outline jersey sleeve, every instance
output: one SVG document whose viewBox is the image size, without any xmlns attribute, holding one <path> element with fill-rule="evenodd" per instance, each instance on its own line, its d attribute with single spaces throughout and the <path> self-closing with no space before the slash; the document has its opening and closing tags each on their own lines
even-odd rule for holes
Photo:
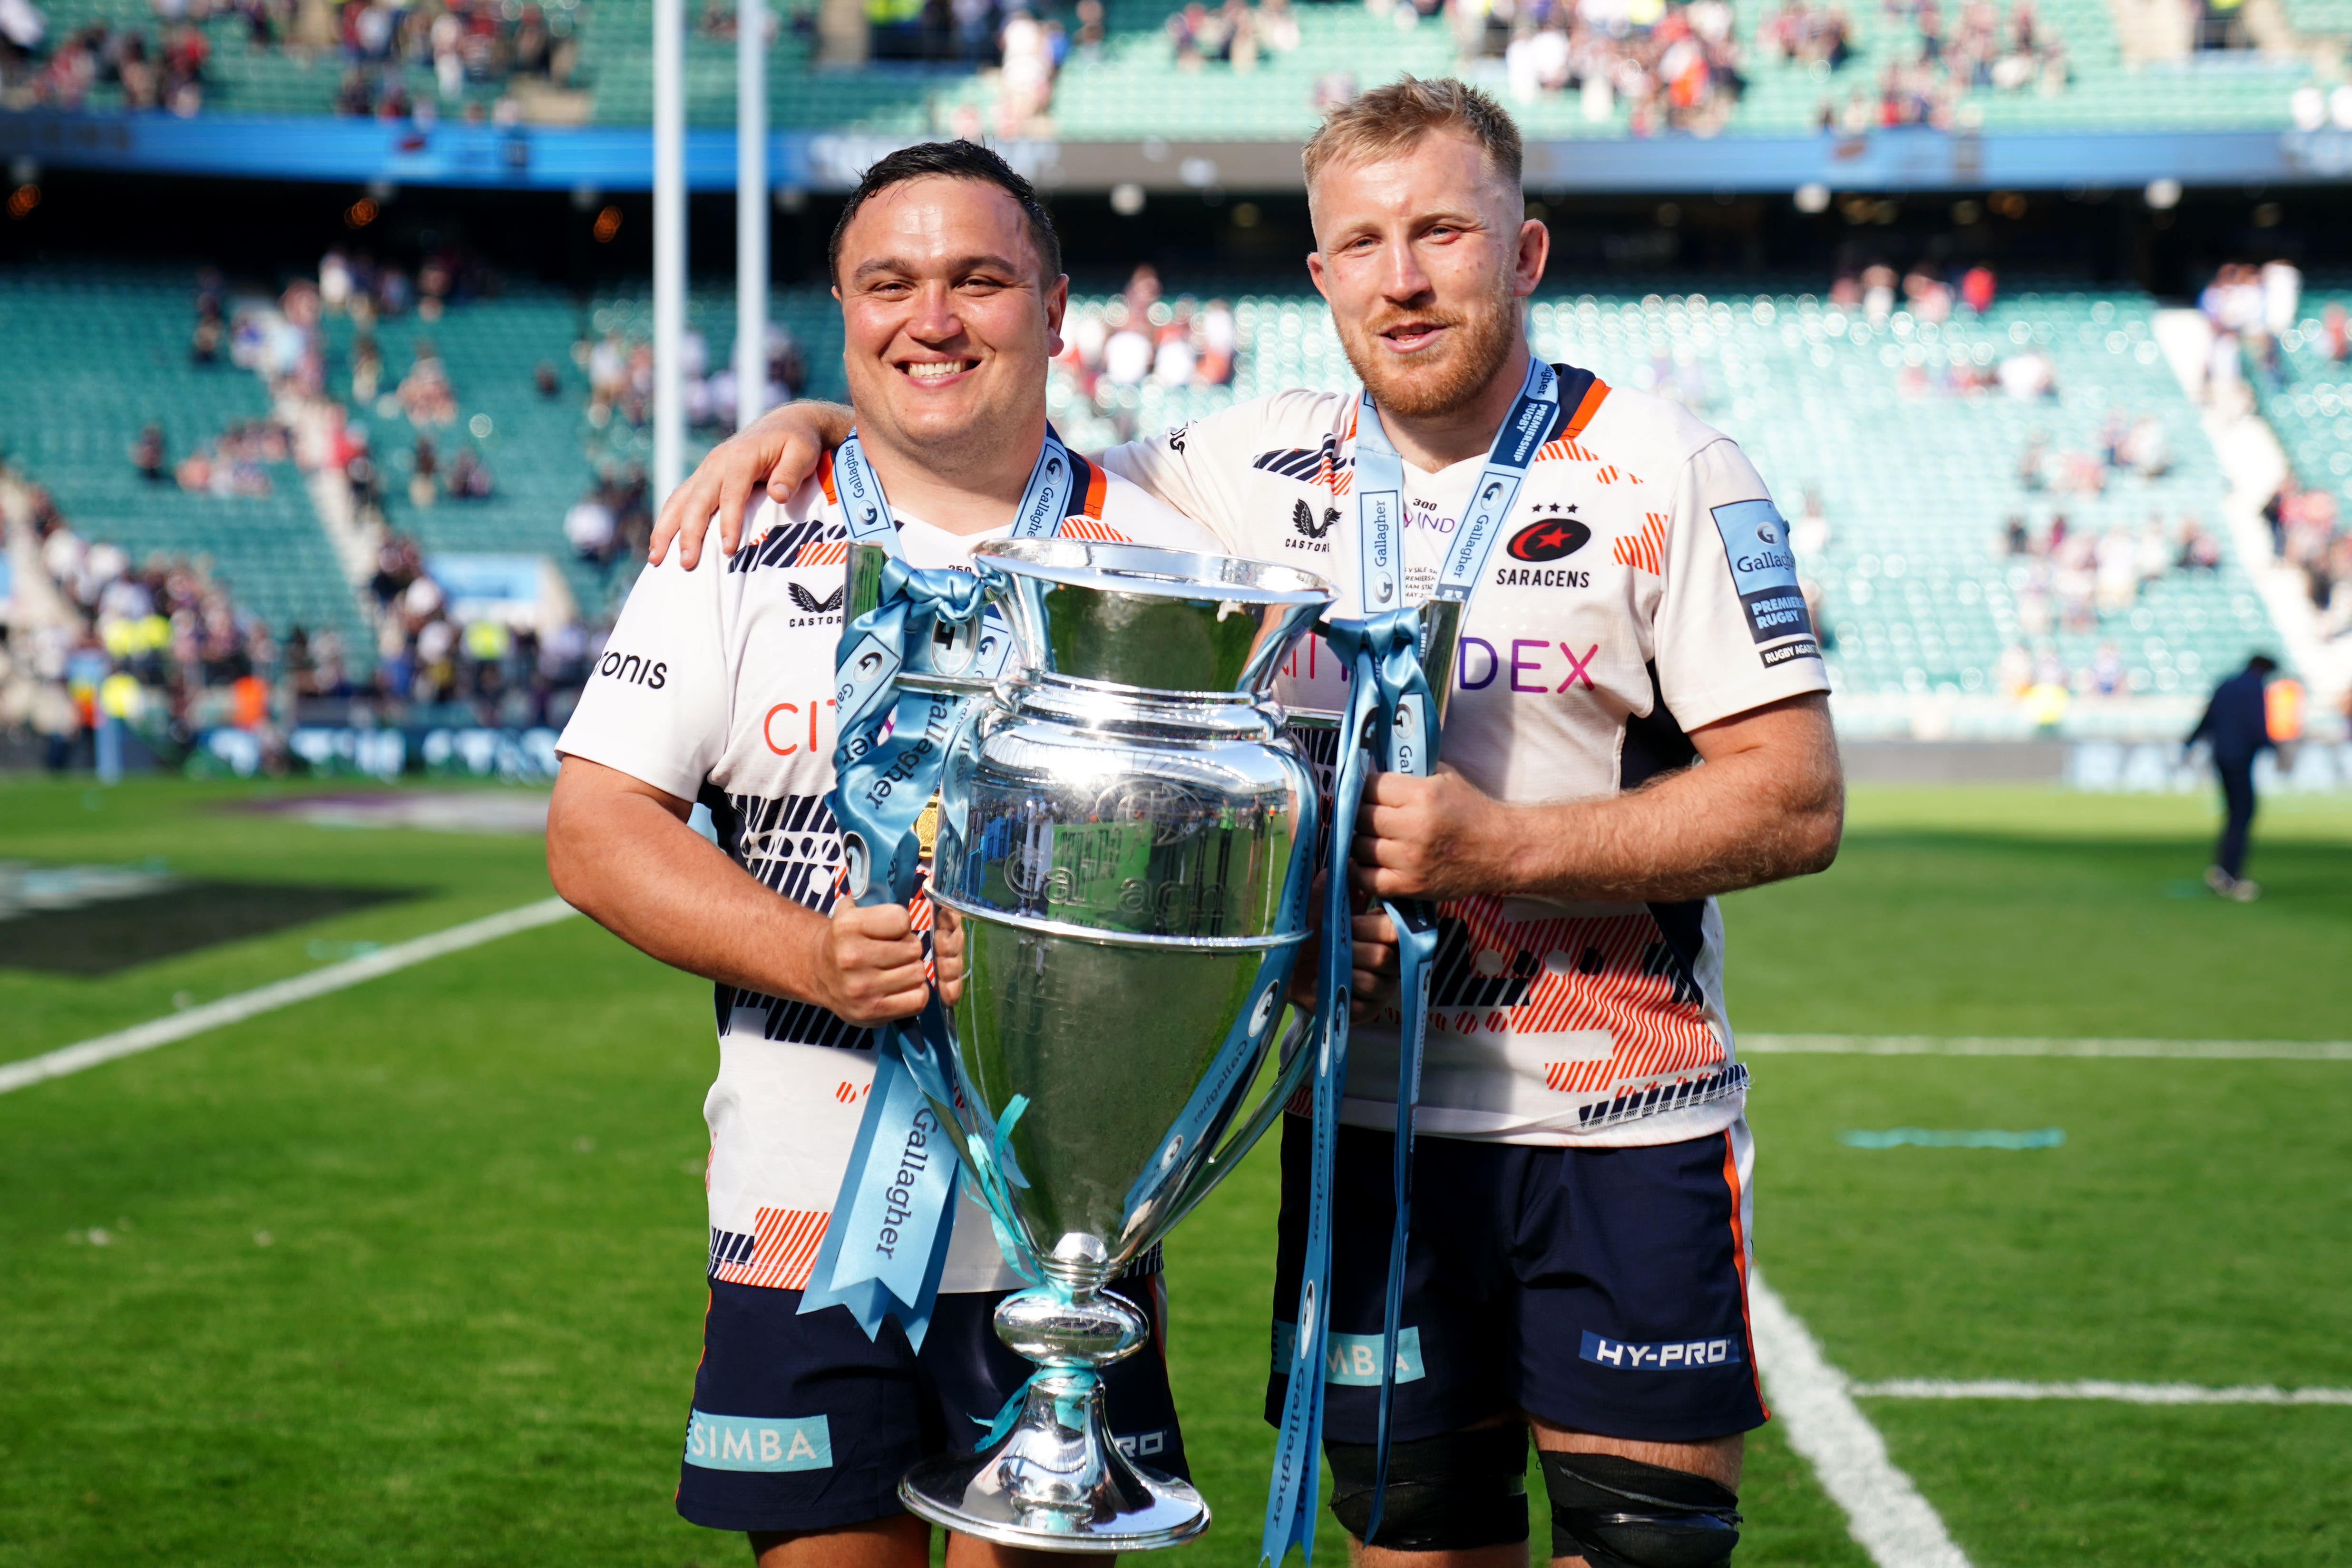
<svg viewBox="0 0 2352 1568">
<path fill-rule="evenodd" d="M 558 745 L 560 752 L 611 767 L 685 800 L 694 800 L 724 750 L 730 711 L 731 677 L 726 653 L 726 591 L 729 557 L 711 549 L 690 573 L 680 566 L 677 551 L 663 564 L 641 571 Z"/>
<path fill-rule="evenodd" d="M 1265 430 L 1275 398 L 1262 398 L 1233 406 L 1153 437 L 1131 441 L 1104 452 L 1098 461 L 1112 476 L 1128 481 L 1158 501 L 1206 526 L 1217 537 L 1223 553 L 1243 555 L 1242 500 L 1255 433 Z"/>
<path fill-rule="evenodd" d="M 1653 632 L 1659 688 L 1668 709 L 1685 731 L 1785 698 L 1829 689 L 1826 674 L 1799 585 L 1787 528 L 1753 465 L 1734 442 L 1721 437 L 1704 445 L 1685 462 L 1676 482 L 1666 534 L 1664 582 Z"/>
</svg>

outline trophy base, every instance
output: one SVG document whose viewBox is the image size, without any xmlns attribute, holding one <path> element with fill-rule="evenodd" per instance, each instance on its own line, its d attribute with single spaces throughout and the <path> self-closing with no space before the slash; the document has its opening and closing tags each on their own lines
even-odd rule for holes
<svg viewBox="0 0 2352 1568">
<path fill-rule="evenodd" d="M 1030 1385 L 1014 1427 L 999 1441 L 973 1455 L 944 1456 L 918 1464 L 900 1482 L 899 1497 L 912 1513 L 959 1532 L 1002 1545 L 1072 1552 L 1108 1552 L 1148 1550 L 1188 1542 L 1207 1529 L 1211 1513 L 1199 1493 L 1186 1482 L 1129 1461 L 1108 1437 L 1100 1385 L 1091 1374 L 1075 1369 L 1049 1369 Z"/>
</svg>

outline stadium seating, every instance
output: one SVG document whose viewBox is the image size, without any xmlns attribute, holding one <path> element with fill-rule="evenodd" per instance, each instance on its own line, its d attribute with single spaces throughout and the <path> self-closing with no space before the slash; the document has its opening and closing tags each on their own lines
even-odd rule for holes
<svg viewBox="0 0 2352 1568">
<path fill-rule="evenodd" d="M 1055 134 L 1069 141 L 1300 139 L 1313 129 L 1315 82 L 1337 72 L 1367 86 L 1405 71 L 1439 76 L 1460 68 L 1449 30 L 1442 18 L 1405 30 L 1354 4 L 1298 4 L 1301 47 L 1286 54 L 1263 53 L 1252 73 L 1212 64 L 1193 72 L 1175 69 L 1164 26 L 1171 0 L 1111 0 L 1105 9 L 1110 37 L 1098 59 L 1072 56 L 1061 71 L 1051 114 Z M 2042 0 L 2036 14 L 2064 39 L 2074 78 L 2063 93 L 1973 91 L 1968 112 L 1987 130 L 2147 130 L 2153 120 L 2179 130 L 2285 129 L 2290 92 L 2310 76 L 2305 65 L 2246 54 L 2210 55 L 2127 70 L 2105 0 Z M 771 117 L 775 124 L 891 136 L 944 132 L 961 105 L 984 106 L 992 95 L 986 77 L 889 64 L 850 74 L 813 68 L 806 40 L 786 33 L 772 55 Z M 1775 5 L 1739 0 L 1737 26 L 1748 54 L 1748 90 L 1727 133 L 1794 136 L 1813 131 L 1824 101 L 1842 106 L 1850 94 L 1874 95 L 1885 67 L 1917 57 L 1916 28 L 1871 6 L 1850 6 L 1855 54 L 1839 71 L 1764 61 L 1754 39 Z M 639 123 L 650 115 L 649 53 L 638 43 L 650 30 L 651 0 L 594 0 L 583 41 L 596 75 L 599 120 Z M 698 37 L 688 44 L 688 118 L 700 124 L 732 122 L 734 45 Z M 1602 120 L 1588 120 L 1577 98 L 1555 94 L 1511 105 L 1528 135 L 1549 139 L 1620 137 L 1628 132 L 1622 104 Z M 1499 60 L 1473 68 L 1498 93 L 1505 87 Z"/>
<path fill-rule="evenodd" d="M 2011 643 L 2048 645 L 2070 672 L 2088 668 L 2102 643 L 2114 643 L 2135 694 L 2194 692 L 2271 639 L 2269 622 L 2240 564 L 2227 553 L 2219 572 L 2168 572 L 2091 631 L 2020 632 L 2016 597 L 2025 569 L 1995 554 L 2005 518 L 2021 512 L 2038 531 L 2058 512 L 2077 530 L 2137 529 L 2156 512 L 2170 529 L 2189 515 L 2219 532 L 2225 484 L 2190 405 L 2149 339 L 2150 299 L 2127 293 L 2022 292 L 1979 319 L 1963 311 L 1939 329 L 1898 313 L 1882 329 L 1805 294 L 1742 294 L 1723 284 L 1647 297 L 1545 290 L 1531 308 L 1534 340 L 1545 354 L 1591 368 L 1613 384 L 1667 390 L 1742 442 L 1792 518 L 1809 491 L 1818 494 L 1833 531 L 1827 552 L 1804 569 L 1822 588 L 1833 682 L 1842 692 L 1890 698 L 1993 693 L 2002 653 Z M 1289 386 L 1347 387 L 1351 375 L 1319 299 L 1231 292 L 1244 346 L 1232 389 L 1136 389 L 1115 404 L 1139 431 L 1177 423 L 1228 402 Z M 2161 480 L 2117 477 L 2101 496 L 2028 496 L 2017 480 L 2018 459 L 2034 432 L 2045 433 L 2053 453 L 2095 449 L 2101 424 L 2115 409 L 2161 419 L 2176 462 Z M 2047 354 L 2055 367 L 2056 397 L 2022 402 L 1998 392 L 1905 394 L 1904 373 L 1966 361 L 1980 368 L 2030 345 Z M 1063 430 L 1082 446 L 1108 437 L 1107 427 L 1069 413 L 1064 389 Z"/>
<path fill-rule="evenodd" d="M 1533 304 L 1530 324 L 1542 352 L 1591 367 L 1614 384 L 1665 390 L 1743 442 L 1791 517 L 1813 492 L 1833 530 L 1827 550 L 1805 567 L 1822 590 L 1833 676 L 1841 691 L 1888 699 L 1994 692 L 2004 649 L 2031 642 L 2077 672 L 2113 643 L 2135 693 L 2189 694 L 2272 638 L 2264 612 L 2233 556 L 2215 572 L 2168 571 L 2092 629 L 2021 632 L 2017 601 L 2026 568 L 1997 554 L 2003 520 L 2021 512 L 2039 532 L 2056 511 L 2089 532 L 2194 516 L 2219 533 L 2224 483 L 2197 419 L 2148 336 L 2152 301 L 2132 293 L 2024 292 L 1938 327 L 1898 313 L 1879 326 L 1800 292 L 1759 296 L 1696 280 L 1648 297 L 1549 287 Z M 142 423 L 160 422 L 175 457 L 232 420 L 264 413 L 262 386 L 245 371 L 189 366 L 185 288 L 152 272 L 24 269 L 0 289 L 0 325 L 32 370 L 0 385 L 0 445 L 52 489 L 76 526 L 131 549 L 211 553 L 237 592 L 278 624 L 337 625 L 360 648 L 354 602 L 290 467 L 266 500 L 211 499 L 140 480 L 126 452 Z M 413 433 L 394 402 L 359 412 L 385 465 L 389 517 L 426 549 L 542 552 L 561 564 L 584 612 L 609 614 L 627 583 L 575 561 L 562 534 L 562 517 L 605 465 L 649 462 L 649 434 L 618 420 L 591 427 L 572 345 L 584 338 L 650 335 L 642 297 L 603 297 L 582 307 L 553 292 L 526 290 L 453 305 L 441 321 L 379 323 L 387 395 L 425 337 L 446 366 L 459 410 L 457 425 L 432 434 L 445 465 L 461 444 L 478 447 L 497 480 L 492 499 L 413 507 L 404 493 Z M 1305 291 L 1257 292 L 1192 278 L 1192 293 L 1233 302 L 1243 347 L 1230 388 L 1125 388 L 1097 409 L 1058 373 L 1048 396 L 1063 434 L 1080 448 L 1100 447 L 1124 428 L 1150 432 L 1283 386 L 1346 387 L 1350 376 L 1321 302 Z M 2054 455 L 2092 449 L 2113 411 L 2161 420 L 2175 462 L 2161 479 L 2116 476 L 2101 495 L 2026 495 L 2017 478 L 2018 455 L 2037 431 Z M 2352 415 L 2352 381 L 2297 349 L 2292 388 L 2273 402 L 2305 472 L 2352 483 L 2337 423 Z M 815 396 L 842 396 L 837 311 L 821 288 L 781 291 L 772 314 L 799 338 Z M 1979 370 L 2031 346 L 2053 361 L 2057 394 L 2035 401 L 1937 391 L 1929 377 L 1961 362 Z M 695 294 L 689 316 L 720 364 L 732 340 L 731 298 L 712 289 Z M 531 380 L 542 361 L 558 367 L 562 395 L 542 400 Z M 336 321 L 328 340 L 340 361 L 352 328 Z"/>
<path fill-rule="evenodd" d="M 9 373 L 0 377 L 0 452 L 53 495 L 66 520 L 88 538 L 120 544 L 137 560 L 154 551 L 212 557 L 216 577 L 281 634 L 292 625 L 336 629 L 353 650 L 369 646 L 359 613 L 298 473 L 289 463 L 271 465 L 272 493 L 265 497 L 220 497 L 145 481 L 132 466 L 130 448 L 143 425 L 159 424 L 173 461 L 239 421 L 268 414 L 268 396 L 257 377 L 226 362 L 204 368 L 191 362 L 187 347 L 194 319 L 192 289 L 179 271 L 86 265 L 11 267 L 0 290 L 0 340 L 9 344 Z"/>
<path fill-rule="evenodd" d="M 338 50 L 315 54 L 281 46 L 258 50 L 251 47 L 247 21 L 226 6 L 200 26 L 211 48 L 205 70 L 205 106 L 207 112 L 265 115 L 318 116 L 331 113 L 337 90 L 350 64 Z M 161 31 L 155 8 L 146 0 L 42 0 L 51 44 L 93 23 L 143 33 L 152 46 L 158 42 Z M 500 83 L 467 81 L 457 102 L 443 102 L 429 66 L 373 63 L 364 68 L 371 81 L 380 84 L 388 75 L 398 77 L 415 102 L 436 104 L 438 112 L 452 116 L 486 110 L 502 90 Z M 119 85 L 95 85 L 84 101 L 90 108 L 119 108 L 122 98 Z M 579 8 L 583 0 L 543 0 L 545 11 L 561 24 Z"/>
<path fill-rule="evenodd" d="M 1062 70 L 1051 114 L 1055 134 L 1074 141 L 1295 139 L 1312 130 L 1315 83 L 1338 73 L 1367 85 L 1408 70 L 1430 76 L 1461 68 L 1443 18 L 1406 30 L 1353 3 L 1296 5 L 1302 42 L 1293 52 L 1263 52 L 1253 73 L 1213 63 L 1195 71 L 1175 70 L 1164 26 L 1172 0 L 1109 0 L 1108 43 L 1096 59 L 1073 55 Z M 2311 78 L 2305 63 L 2234 51 L 2127 68 L 2105 0 L 2041 0 L 2036 14 L 2064 40 L 2073 79 L 2064 92 L 1975 90 L 1963 112 L 1985 130 L 2285 129 L 2290 91 Z M 815 68 L 810 37 L 786 25 L 771 50 L 771 120 L 776 127 L 907 138 L 954 130 L 961 110 L 983 111 L 993 94 L 992 78 L 957 68 L 883 61 L 854 72 Z M 1812 131 L 1825 103 L 1841 108 L 1852 94 L 1874 95 L 1884 68 L 1916 58 L 1919 37 L 1910 22 L 1869 5 L 1848 6 L 1854 54 L 1840 70 L 1765 60 L 1755 39 L 1776 5 L 1766 0 L 1738 0 L 1736 28 L 1746 50 L 1748 88 L 1727 134 L 1791 135 Z M 205 106 L 217 113 L 328 114 L 347 66 L 341 55 L 251 49 L 241 20 L 227 13 L 204 25 L 212 44 Z M 551 0 L 550 14 L 578 29 L 580 63 L 573 85 L 591 90 L 598 122 L 642 125 L 651 117 L 651 0 Z M 735 44 L 696 30 L 686 50 L 689 120 L 708 126 L 733 121 Z M 1513 104 L 1530 137 L 1610 138 L 1628 134 L 1624 107 L 1591 120 L 1573 94 Z M 154 15 L 144 0 L 54 0 L 47 8 L 55 37 L 94 21 L 154 31 Z M 369 66 L 371 80 L 397 73 L 416 102 L 435 102 L 445 116 L 478 111 L 502 90 L 499 83 L 467 82 L 459 103 L 440 104 L 429 68 Z M 2290 0 L 2291 25 L 2315 38 L 2352 33 L 2352 0 Z M 1489 59 L 1471 68 L 1501 92 L 1501 61 Z M 120 102 L 119 89 L 97 87 L 88 101 L 101 109 Z"/>
<path fill-rule="evenodd" d="M 614 594 L 626 588 L 626 573 L 616 582 L 576 559 L 561 533 L 563 514 L 594 481 L 596 471 L 583 444 L 584 383 L 568 351 L 581 327 L 578 307 L 558 292 L 525 291 L 504 298 L 453 304 L 438 323 L 410 316 L 376 323 L 372 333 L 383 357 L 385 374 L 376 408 L 354 411 L 384 467 L 386 522 L 416 539 L 427 557 L 444 551 L 543 552 L 559 564 L 580 608 L 592 618 L 604 614 Z M 414 507 L 405 492 L 418 434 L 431 438 L 444 469 L 461 447 L 478 451 L 493 476 L 494 490 L 488 498 Z M 459 413 L 454 425 L 420 431 L 410 426 L 393 394 L 421 341 L 429 341 L 447 372 Z M 352 328 L 347 318 L 328 322 L 330 353 L 347 365 Z M 562 389 L 556 399 L 542 399 L 534 386 L 534 371 L 542 362 L 557 368 Z M 347 371 L 331 390 L 348 395 Z"/>
<path fill-rule="evenodd" d="M 2274 386 L 2258 371 L 2253 377 L 2263 414 L 2275 431 L 2302 484 L 2336 489 L 2352 511 L 2352 367 L 2329 360 L 2319 317 L 2330 303 L 2352 307 L 2352 289 L 2318 287 L 2306 290 L 2303 302 L 2304 323 L 2280 343 L 2280 382 Z"/>
</svg>

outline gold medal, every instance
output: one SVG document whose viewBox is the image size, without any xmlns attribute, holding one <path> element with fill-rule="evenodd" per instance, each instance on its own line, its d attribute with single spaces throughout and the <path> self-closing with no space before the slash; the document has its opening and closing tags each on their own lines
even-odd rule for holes
<svg viewBox="0 0 2352 1568">
<path fill-rule="evenodd" d="M 938 830 L 940 807 L 939 796 L 935 793 L 926 805 L 914 824 L 914 831 L 919 842 L 919 860 L 926 862 L 931 861 Z"/>
</svg>

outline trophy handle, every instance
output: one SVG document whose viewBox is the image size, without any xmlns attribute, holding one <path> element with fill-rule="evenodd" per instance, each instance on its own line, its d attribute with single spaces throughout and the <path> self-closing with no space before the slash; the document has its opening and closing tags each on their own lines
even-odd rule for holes
<svg viewBox="0 0 2352 1568">
<path fill-rule="evenodd" d="M 1223 1143 L 1188 1176 L 1156 1228 L 1155 1241 L 1171 1231 L 1243 1160 L 1267 1132 L 1304 1080 L 1314 1055 L 1305 1037 L 1309 1026 L 1308 1016 L 1290 1008 L 1276 1052 L 1279 1067 L 1274 1085 L 1225 1137 Z"/>
</svg>

